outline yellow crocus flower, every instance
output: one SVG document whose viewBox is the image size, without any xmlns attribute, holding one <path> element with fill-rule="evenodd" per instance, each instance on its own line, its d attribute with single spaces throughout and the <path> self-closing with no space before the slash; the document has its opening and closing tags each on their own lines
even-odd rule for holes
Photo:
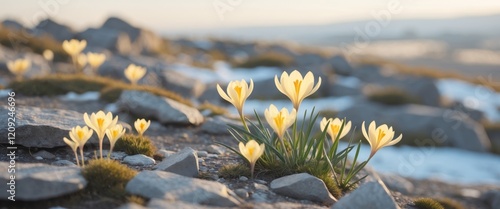
<svg viewBox="0 0 500 209">
<path fill-rule="evenodd" d="M 387 126 L 389 125 L 383 124 L 377 127 L 375 121 L 372 121 L 369 126 L 368 131 L 365 128 L 365 123 L 363 120 L 362 127 L 362 133 L 369 143 L 371 147 L 371 153 L 369 158 L 370 158 L 380 149 L 384 147 L 393 145 L 399 142 L 402 138 L 402 134 L 394 140 L 394 133 L 392 126 L 391 127 Z"/>
<path fill-rule="evenodd" d="M 220 86 L 221 85 L 217 84 L 217 90 L 220 96 L 225 100 L 229 102 L 234 105 L 240 115 L 241 118 L 243 114 L 243 107 L 246 100 L 252 92 L 254 87 L 253 80 L 250 80 L 250 85 L 244 80 L 243 79 L 240 81 L 236 80 L 229 83 L 227 87 L 227 95 Z"/>
<path fill-rule="evenodd" d="M 77 149 L 79 146 L 78 142 L 71 140 L 65 137 L 63 139 L 65 143 L 69 146 L 70 146 L 74 153 L 77 164 L 77 166 L 80 166 L 78 157 L 77 153 Z"/>
<path fill-rule="evenodd" d="M 278 110 L 275 105 L 271 104 L 269 108 L 265 110 L 265 116 L 266 120 L 271 127 L 281 140 L 286 130 L 295 122 L 296 114 L 296 110 L 294 109 L 290 112 L 285 108 L 280 109 L 282 110 Z"/>
<path fill-rule="evenodd" d="M 131 64 L 125 69 L 124 73 L 126 77 L 133 85 L 137 84 L 137 81 L 141 79 L 146 73 L 147 72 L 146 68 L 134 65 L 135 64 Z"/>
<path fill-rule="evenodd" d="M 110 140 L 110 149 L 108 153 L 108 157 L 109 159 L 112 152 L 112 151 L 117 140 L 124 135 L 126 130 L 124 129 L 122 125 L 118 124 L 106 130 L 106 137 L 107 135 L 109 142 Z"/>
<path fill-rule="evenodd" d="M 105 133 L 107 129 L 116 125 L 118 120 L 118 116 L 117 116 L 113 119 L 112 113 L 110 112 L 109 111 L 106 115 L 103 111 L 99 111 L 96 113 L 92 113 L 89 118 L 88 113 L 84 113 L 84 120 L 87 125 L 96 132 L 97 135 L 99 139 L 100 156 L 102 159 L 102 145 Z"/>
<path fill-rule="evenodd" d="M 282 73 L 280 80 L 275 75 L 275 84 L 278 90 L 289 98 L 293 104 L 294 108 L 298 110 L 300 105 L 304 98 L 305 98 L 316 92 L 319 88 L 321 84 L 321 77 L 318 78 L 318 82 L 314 87 L 314 77 L 313 73 L 309 71 L 303 78 L 301 73 L 295 70 L 289 75 L 285 72 Z"/>
<path fill-rule="evenodd" d="M 138 119 L 134 122 L 134 126 L 137 131 L 138 132 L 141 137 L 145 131 L 149 128 L 151 122 L 150 120 L 146 121 L 145 119 Z"/>
<path fill-rule="evenodd" d="M 98 69 L 104 62 L 106 59 L 106 55 L 102 53 L 95 53 L 89 52 L 88 54 L 87 52 L 87 57 L 88 63 L 92 68 L 94 71 Z"/>
<path fill-rule="evenodd" d="M 17 59 L 13 61 L 9 61 L 7 64 L 9 71 L 15 75 L 17 79 L 22 79 L 22 77 L 28 70 L 31 66 L 31 61 L 27 59 Z"/>
<path fill-rule="evenodd" d="M 72 40 L 65 40 L 62 45 L 62 47 L 66 53 L 68 53 L 70 56 L 75 57 L 81 53 L 85 48 L 87 44 L 86 40 L 81 40 L 81 41 L 74 39 L 70 39 Z"/>
<path fill-rule="evenodd" d="M 261 144 L 259 145 L 255 140 L 251 140 L 244 144 L 241 141 L 239 144 L 239 149 L 242 156 L 243 156 L 249 161 L 251 169 L 251 174 L 253 178 L 253 173 L 256 161 L 261 157 L 265 150 L 265 144 Z"/>
<path fill-rule="evenodd" d="M 85 143 L 89 140 L 93 133 L 92 129 L 91 131 L 87 126 L 82 127 L 78 126 L 74 127 L 73 127 L 69 133 L 70 138 L 79 145 L 81 158 L 82 158 L 82 163 L 83 167 L 85 165 L 84 162 L 83 150 Z"/>
<path fill-rule="evenodd" d="M 350 131 L 351 127 L 351 121 L 347 122 L 343 128 L 341 133 L 339 133 L 343 123 L 343 119 L 335 118 L 336 119 L 331 118 L 327 119 L 324 117 L 320 123 L 320 127 L 322 131 L 326 128 L 327 128 L 327 132 L 330 136 L 334 143 L 338 135 L 340 140 L 342 138 Z M 328 128 L 325 126 L 327 126 L 328 123 Z"/>
</svg>

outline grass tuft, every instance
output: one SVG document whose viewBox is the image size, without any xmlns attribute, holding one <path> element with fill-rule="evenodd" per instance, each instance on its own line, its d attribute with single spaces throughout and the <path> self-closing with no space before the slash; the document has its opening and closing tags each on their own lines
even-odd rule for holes
<svg viewBox="0 0 500 209">
<path fill-rule="evenodd" d="M 82 169 L 82 174 L 88 182 L 88 189 L 92 192 L 105 196 L 113 198 L 122 199 L 126 198 L 125 186 L 138 172 L 126 166 L 121 164 L 117 161 L 106 159 L 94 159 L 87 165 Z"/>
<path fill-rule="evenodd" d="M 437 201 L 431 198 L 420 198 L 414 201 L 415 206 L 419 209 L 444 209 L 444 207 Z"/>
<path fill-rule="evenodd" d="M 240 63 L 236 63 L 235 67 L 240 68 L 253 68 L 262 66 L 275 67 L 285 67 L 291 65 L 293 62 L 293 58 L 287 55 L 279 53 L 273 52 L 267 52 L 269 53 L 265 53 L 252 57 L 245 61 Z"/>
<path fill-rule="evenodd" d="M 465 207 L 463 205 L 456 201 L 452 199 L 448 198 L 440 198 L 436 200 L 445 208 L 443 209 L 465 209 Z"/>
<path fill-rule="evenodd" d="M 224 107 L 213 104 L 207 101 L 205 101 L 205 102 L 198 106 L 198 110 L 202 111 L 207 110 L 211 111 L 210 112 L 210 116 L 221 115 L 226 115 L 228 112 L 229 111 L 225 108 Z"/>
<path fill-rule="evenodd" d="M 101 99 L 108 102 L 113 102 L 117 100 L 123 90 L 131 90 L 144 91 L 159 96 L 166 97 L 192 107 L 194 106 L 189 100 L 184 98 L 178 94 L 165 89 L 151 86 L 137 85 L 132 85 L 121 81 L 106 77 L 98 76 L 89 76 L 78 74 L 53 74 L 40 77 L 13 82 L 8 86 L 18 93 L 29 96 L 52 96 L 64 94 L 71 92 L 82 93 L 89 91 L 101 91 Z"/>
<path fill-rule="evenodd" d="M 233 179 L 238 178 L 242 176 L 246 176 L 247 177 L 251 176 L 250 170 L 248 166 L 243 164 L 228 164 L 230 165 L 225 165 L 219 169 L 218 174 L 221 177 L 227 179 Z"/>
<path fill-rule="evenodd" d="M 419 99 L 410 95 L 406 92 L 402 90 L 396 88 L 392 88 L 391 87 L 387 88 L 381 89 L 372 93 L 368 95 L 368 99 L 371 101 L 388 105 L 394 105 L 415 104 L 420 104 Z"/>
<path fill-rule="evenodd" d="M 157 148 L 151 141 L 148 137 L 144 136 L 140 136 L 131 134 L 126 134 L 121 137 L 121 139 L 117 141 L 115 145 L 115 149 L 118 151 L 123 151 L 126 153 L 130 155 L 141 154 L 152 157 L 156 152 Z"/>
</svg>

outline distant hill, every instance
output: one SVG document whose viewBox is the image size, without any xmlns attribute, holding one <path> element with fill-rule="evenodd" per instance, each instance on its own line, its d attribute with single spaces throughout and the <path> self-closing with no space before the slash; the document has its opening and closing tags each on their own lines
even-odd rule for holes
<svg viewBox="0 0 500 209">
<path fill-rule="evenodd" d="M 359 31 L 363 31 L 366 26 L 372 24 L 378 24 L 375 18 L 368 20 L 319 25 L 298 25 L 280 26 L 248 27 L 221 29 L 175 32 L 175 33 L 164 31 L 163 34 L 170 35 L 211 35 L 221 37 L 252 39 L 259 39 L 274 40 L 279 39 L 290 40 L 305 43 L 331 42 L 328 39 L 344 40 L 342 39 L 349 37 L 352 41 L 352 37 Z M 467 36 L 492 36 L 500 34 L 500 14 L 484 16 L 474 16 L 453 18 L 431 19 L 403 19 L 390 21 L 380 32 L 375 39 L 414 37 L 430 37 L 454 35 Z"/>
</svg>

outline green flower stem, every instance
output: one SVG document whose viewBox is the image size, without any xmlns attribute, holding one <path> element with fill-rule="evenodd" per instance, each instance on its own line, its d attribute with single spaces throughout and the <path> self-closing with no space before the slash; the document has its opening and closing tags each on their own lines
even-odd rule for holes
<svg viewBox="0 0 500 209">
<path fill-rule="evenodd" d="M 80 167 L 80 165 L 77 152 L 75 148 L 74 153 L 77 164 L 78 167 Z"/>
<path fill-rule="evenodd" d="M 83 150 L 83 146 L 81 146 L 80 149 L 80 153 L 82 161 L 82 167 L 86 166 L 85 165 L 84 160 Z"/>
</svg>

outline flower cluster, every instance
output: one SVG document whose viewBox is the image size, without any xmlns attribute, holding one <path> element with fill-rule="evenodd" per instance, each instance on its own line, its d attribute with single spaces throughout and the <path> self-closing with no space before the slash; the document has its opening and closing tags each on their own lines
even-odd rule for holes
<svg viewBox="0 0 500 209">
<path fill-rule="evenodd" d="M 97 111 L 99 112 L 90 114 L 84 113 L 83 118 L 86 125 L 82 127 L 78 126 L 74 127 L 69 133 L 70 139 L 64 137 L 63 139 L 68 146 L 70 146 L 74 152 L 77 164 L 80 165 L 77 153 L 77 148 L 79 147 L 83 167 L 85 165 L 84 161 L 83 150 L 85 144 L 95 132 L 99 140 L 99 154 L 101 159 L 103 158 L 102 147 L 104 138 L 106 135 L 110 143 L 110 149 L 107 157 L 109 158 L 118 139 L 119 139 L 125 134 L 126 130 L 121 124 L 118 124 L 118 116 L 113 117 L 112 112 L 105 113 L 102 111 Z M 141 136 L 147 129 L 149 127 L 150 121 L 146 121 L 145 119 L 137 119 L 135 122 L 135 127 L 137 131 Z"/>
<path fill-rule="evenodd" d="M 317 91 L 322 83 L 319 77 L 316 84 L 313 73 L 309 72 L 304 76 L 296 70 L 289 74 L 284 71 L 279 79 L 275 75 L 275 84 L 278 90 L 289 98 L 294 108 L 290 110 L 284 107 L 279 110 L 273 103 L 264 112 L 265 120 L 274 133 L 269 132 L 256 112 L 257 124 L 248 121 L 252 125 L 248 126 L 243 111 L 244 103 L 253 91 L 253 83 L 252 79 L 249 86 L 245 80 L 232 81 L 228 84 L 226 92 L 217 84 L 217 89 L 221 97 L 235 106 L 238 112 L 244 127 L 230 126 L 229 132 L 239 141 L 239 152 L 229 146 L 222 144 L 249 161 L 253 177 L 254 167 L 260 157 L 260 164 L 269 171 L 279 165 L 285 165 L 281 170 L 290 169 L 290 172 L 296 172 L 308 164 L 315 163 L 320 167 L 325 167 L 335 175 L 335 167 L 341 166 L 341 177 L 336 180 L 339 186 L 348 186 L 352 177 L 361 170 L 380 148 L 396 144 L 401 140 L 402 135 L 393 140 L 394 132 L 393 128 L 383 124 L 377 127 L 374 120 L 366 131 L 363 121 L 363 135 L 370 145 L 372 150 L 369 158 L 364 162 L 356 166 L 356 160 L 359 153 L 359 143 L 352 169 L 346 169 L 347 155 L 354 147 L 350 141 L 348 148 L 338 152 L 338 141 L 347 135 L 351 129 L 351 122 L 345 119 L 333 118 L 322 118 L 320 125 L 322 136 L 314 137 L 311 133 L 318 115 L 313 111 L 307 119 L 307 110 L 304 114 L 304 123 L 301 127 L 297 127 L 297 114 L 303 100 Z M 326 140 L 327 134 L 332 140 Z M 288 131 L 292 127 L 291 133 Z"/>
<path fill-rule="evenodd" d="M 106 59 L 105 54 L 88 52 L 87 55 L 81 52 L 86 48 L 87 44 L 86 40 L 81 40 L 81 41 L 74 39 L 69 40 L 65 40 L 62 45 L 62 47 L 67 54 L 71 56 L 74 65 L 77 72 L 82 72 L 87 64 L 89 64 L 95 74 L 99 67 L 103 64 Z M 44 51 L 43 56 L 48 60 L 52 60 L 53 54 L 52 56 L 48 55 Z"/>
</svg>

